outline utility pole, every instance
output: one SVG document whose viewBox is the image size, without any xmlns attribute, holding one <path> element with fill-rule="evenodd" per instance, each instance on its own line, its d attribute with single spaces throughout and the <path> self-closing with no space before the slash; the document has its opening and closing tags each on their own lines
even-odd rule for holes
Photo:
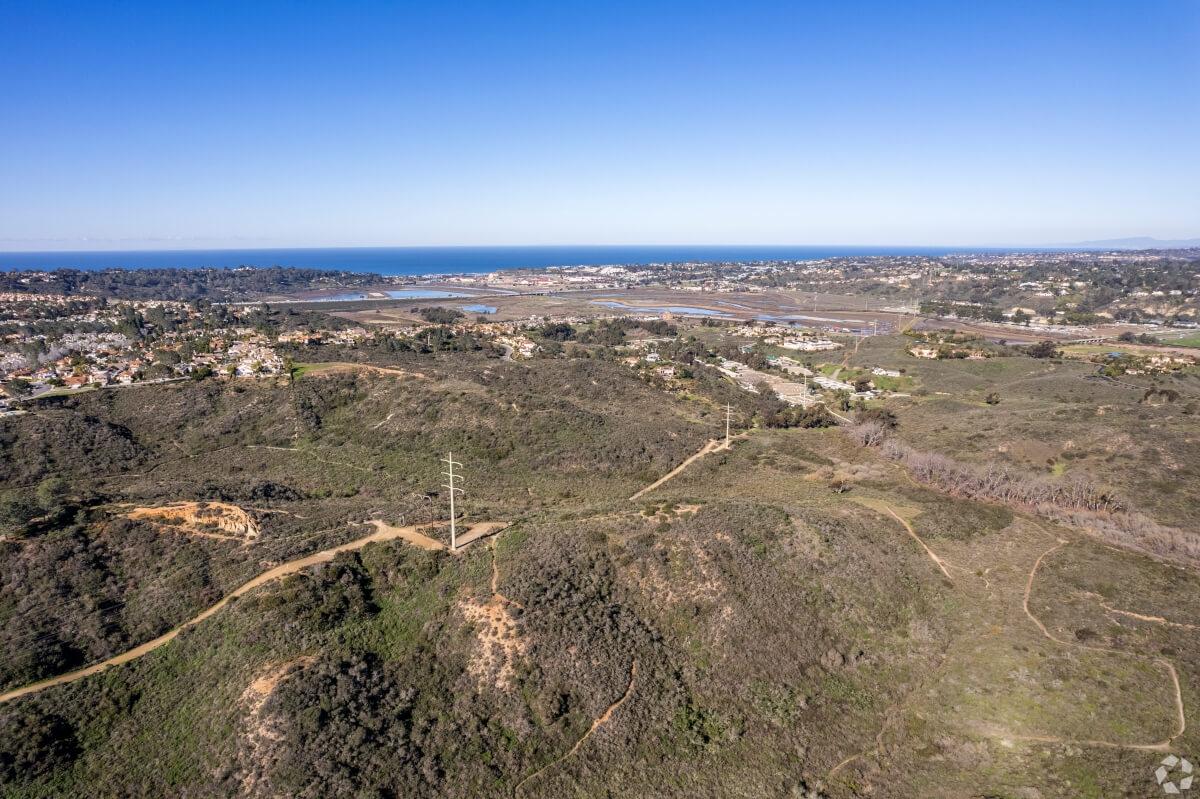
<svg viewBox="0 0 1200 799">
<path fill-rule="evenodd" d="M 454 461 L 452 452 L 448 452 L 448 457 L 441 461 L 447 463 L 448 469 L 441 473 L 448 478 L 448 484 L 441 484 L 450 491 L 450 519 L 451 551 L 456 551 L 455 493 L 463 493 L 463 489 L 459 487 L 456 482 L 463 479 L 461 475 L 456 475 L 454 471 L 455 466 L 461 467 L 461 463 Z"/>
<path fill-rule="evenodd" d="M 730 443 L 731 411 L 731 406 L 727 403 L 726 407 L 725 434 L 725 443 L 727 447 Z"/>
</svg>

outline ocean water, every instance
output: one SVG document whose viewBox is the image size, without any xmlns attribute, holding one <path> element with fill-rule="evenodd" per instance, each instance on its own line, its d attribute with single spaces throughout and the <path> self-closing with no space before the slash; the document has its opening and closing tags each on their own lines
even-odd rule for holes
<svg viewBox="0 0 1200 799">
<path fill-rule="evenodd" d="M 665 245 L 657 246 L 576 246 L 339 248 L 26 252 L 0 252 L 0 270 L 44 270 L 62 268 L 93 270 L 112 268 L 126 269 L 267 266 L 304 267 L 395 275 L 413 275 L 479 273 L 525 267 L 634 264 L 695 261 L 811 260 L 837 256 L 908 255 L 938 256 L 958 252 L 1003 252 L 993 248 L 805 246 L 745 246 Z"/>
</svg>

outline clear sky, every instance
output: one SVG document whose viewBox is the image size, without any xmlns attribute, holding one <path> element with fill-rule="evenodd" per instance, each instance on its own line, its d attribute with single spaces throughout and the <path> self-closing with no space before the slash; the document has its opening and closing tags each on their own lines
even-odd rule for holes
<svg viewBox="0 0 1200 799">
<path fill-rule="evenodd" d="M 68 4 L 39 0 L 0 0 L 0 250 L 354 245 L 687 243 L 836 244 L 1029 244 L 1141 235 L 1174 238 L 1200 236 L 1200 0 L 989 0 L 781 3 L 501 2 L 127 2 Z"/>
</svg>

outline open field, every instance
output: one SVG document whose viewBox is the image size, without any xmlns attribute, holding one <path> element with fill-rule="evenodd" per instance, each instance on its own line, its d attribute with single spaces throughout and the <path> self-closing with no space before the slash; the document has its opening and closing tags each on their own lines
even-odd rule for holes
<svg viewBox="0 0 1200 799">
<path fill-rule="evenodd" d="M 1200 348 L 1200 333 L 1191 332 L 1183 335 L 1164 335 L 1159 338 L 1165 344 L 1188 348 Z"/>
</svg>

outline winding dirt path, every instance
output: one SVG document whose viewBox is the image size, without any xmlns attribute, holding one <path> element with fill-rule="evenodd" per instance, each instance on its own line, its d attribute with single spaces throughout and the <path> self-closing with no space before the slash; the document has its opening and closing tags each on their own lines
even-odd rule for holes
<svg viewBox="0 0 1200 799">
<path fill-rule="evenodd" d="M 730 448 L 730 441 L 711 439 L 701 449 L 689 457 L 665 475 L 637 492 L 628 499 L 634 501 L 664 484 L 685 470 L 691 464 L 709 454 Z"/>
<path fill-rule="evenodd" d="M 915 531 L 909 522 L 899 515 L 895 511 L 890 505 L 885 505 L 887 512 L 901 524 L 907 532 L 925 551 L 930 558 L 938 567 L 948 580 L 953 581 L 944 561 L 927 545 Z"/>
<path fill-rule="evenodd" d="M 852 497 L 853 500 L 875 511 L 883 510 L 901 524 L 906 531 L 922 548 L 932 561 L 953 585 L 954 581 L 947 567 L 949 563 L 935 553 L 915 531 L 909 522 L 897 513 L 891 505 L 884 501 L 868 498 Z"/>
<path fill-rule="evenodd" d="M 1160 616 L 1146 615 L 1113 607 L 1103 602 L 1097 603 L 1108 612 L 1113 613 L 1146 622 L 1185 629 L 1193 630 L 1200 629 L 1200 625 L 1172 621 Z"/>
<path fill-rule="evenodd" d="M 1023 597 L 1023 608 L 1026 615 L 1038 628 L 1046 638 L 1062 646 L 1111 654 L 1154 662 L 1165 670 L 1172 684 L 1177 722 L 1177 731 L 1163 741 L 1150 744 L 1132 744 L 1090 739 L 1084 740 L 1063 738 L 1055 736 L 1004 735 L 1008 738 L 1038 742 L 1070 744 L 1143 751 L 1169 751 L 1173 741 L 1186 731 L 1186 714 L 1178 674 L 1173 664 L 1165 658 L 1141 655 L 1133 652 L 1084 644 L 1059 638 L 1050 633 L 1044 623 L 1030 611 L 1029 602 L 1035 578 L 1042 564 L 1047 557 L 1069 545 L 1069 541 L 1057 538 L 1057 543 L 1038 557 L 1029 573 Z"/>
<path fill-rule="evenodd" d="M 400 539 L 424 549 L 446 549 L 444 544 L 423 534 L 421 530 L 441 523 L 395 527 L 376 520 L 369 523 L 376 527 L 375 532 L 361 538 L 278 565 L 260 574 L 237 588 L 217 603 L 159 637 L 117 655 L 83 668 L 39 681 L 0 694 L 0 704 L 59 685 L 70 683 L 101 672 L 110 667 L 130 662 L 165 645 L 174 639 L 184 630 L 197 624 L 214 615 L 235 599 L 271 582 L 296 573 L 314 565 L 329 562 L 338 554 L 361 549 L 372 543 Z M 503 523 L 485 522 L 472 526 L 467 535 L 482 526 L 489 534 L 495 532 Z"/>
<path fill-rule="evenodd" d="M 257 449 L 296 453 L 309 457 L 316 461 L 330 465 L 354 469 L 366 473 L 372 473 L 372 469 L 357 464 L 346 462 L 327 459 L 308 450 L 295 447 L 285 447 L 269 445 L 245 445 L 249 449 Z"/>
<path fill-rule="evenodd" d="M 1176 721 L 1176 731 L 1163 741 L 1141 744 L 1092 739 L 1077 739 L 1058 736 L 1019 734 L 993 727 L 981 728 L 981 732 L 993 737 L 1036 743 L 1072 745 L 1124 750 L 1165 752 L 1170 751 L 1174 741 L 1186 732 L 1187 720 L 1178 671 L 1170 661 L 1164 658 L 1066 640 L 1055 636 L 1031 610 L 1030 601 L 1036 577 L 1045 560 L 1071 543 L 1067 540 L 1055 537 L 1055 544 L 1040 554 L 1030 569 L 1022 597 L 1022 611 L 1046 638 L 1061 646 L 1098 652 L 1152 662 L 1162 668 L 1170 682 Z M 911 693 L 894 707 L 885 711 L 883 724 L 874 741 L 875 746 L 849 755 L 835 765 L 827 772 L 826 780 L 831 780 L 853 762 L 883 752 L 883 737 L 895 714 L 911 699 Z M 899 521 L 949 579 L 948 564 L 926 545 L 907 522 L 886 503 L 880 500 L 867 506 L 878 505 Z M 1159 617 L 1121 610 L 1101 602 L 1101 606 L 1107 611 L 1150 623 L 1192 629 L 1200 627 Z"/>
<path fill-rule="evenodd" d="M 635 658 L 631 663 L 629 681 L 621 697 L 607 708 L 601 715 L 594 720 L 589 728 L 579 740 L 573 745 L 569 751 L 542 767 L 523 778 L 514 788 L 514 795 L 518 793 L 528 782 L 568 759 L 577 753 L 597 729 L 610 720 L 612 716 L 630 697 L 634 688 L 638 667 L 638 662 Z"/>
</svg>

